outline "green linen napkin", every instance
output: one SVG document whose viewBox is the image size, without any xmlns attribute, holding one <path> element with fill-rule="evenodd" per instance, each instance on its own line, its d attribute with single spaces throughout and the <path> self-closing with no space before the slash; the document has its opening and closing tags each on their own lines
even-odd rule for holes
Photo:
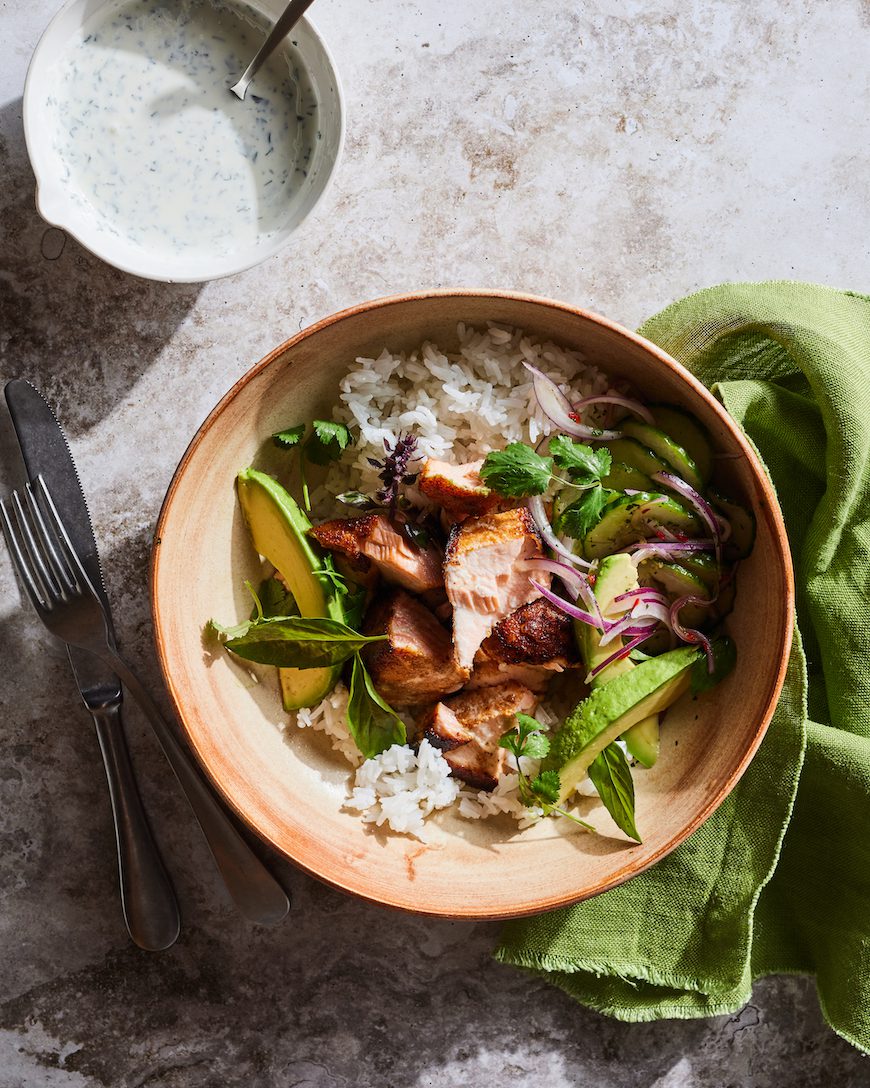
<svg viewBox="0 0 870 1088">
<path fill-rule="evenodd" d="M 506 925 L 496 958 L 538 972 L 579 1001 L 605 1014 L 629 1021 L 698 1017 L 737 1010 L 750 998 L 753 979 L 773 972 L 814 974 L 823 1013 L 834 1030 L 857 1047 L 870 1051 L 870 298 L 813 285 L 773 282 L 713 287 L 677 303 L 650 320 L 640 329 L 712 388 L 755 445 L 775 484 L 787 526 L 796 572 L 798 630 L 783 693 L 765 740 L 739 784 L 713 816 L 674 853 L 629 883 L 577 906 Z"/>
</svg>

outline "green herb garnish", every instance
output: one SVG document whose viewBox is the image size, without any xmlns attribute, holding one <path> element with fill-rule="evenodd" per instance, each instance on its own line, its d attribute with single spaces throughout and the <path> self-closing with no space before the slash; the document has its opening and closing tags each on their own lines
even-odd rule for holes
<svg viewBox="0 0 870 1088">
<path fill-rule="evenodd" d="M 345 424 L 326 420 L 313 420 L 311 432 L 303 442 L 307 424 L 297 425 L 272 434 L 273 443 L 280 448 L 290 450 L 299 447 L 302 452 L 299 465 L 304 505 L 307 511 L 311 510 L 310 497 L 304 466 L 305 461 L 322 466 L 339 459 L 344 451 L 352 442 L 351 433 Z"/>
<path fill-rule="evenodd" d="M 519 760 L 523 756 L 540 760 L 549 753 L 550 743 L 539 722 L 528 715 L 519 712 L 516 716 L 517 726 L 500 737 L 499 745 L 513 753 L 517 761 L 518 779 L 518 790 L 521 802 L 527 807 L 538 806 L 542 808 L 545 816 L 555 814 L 567 817 L 590 831 L 595 830 L 592 826 L 557 805 L 561 785 L 558 771 L 546 770 L 530 780 L 521 768 Z"/>
<path fill-rule="evenodd" d="M 300 443 L 306 430 L 305 423 L 297 426 L 272 434 L 273 443 L 280 448 L 285 449 L 292 449 Z"/>
<path fill-rule="evenodd" d="M 349 659 L 367 644 L 384 640 L 387 636 L 363 636 L 342 622 L 326 617 L 305 618 L 296 616 L 265 618 L 251 623 L 247 631 L 225 641 L 226 647 L 239 657 L 262 664 L 303 669 L 335 666 Z"/>
<path fill-rule="evenodd" d="M 629 763 L 621 747 L 614 742 L 607 746 L 596 758 L 590 766 L 588 771 L 589 777 L 598 792 L 602 802 L 618 827 L 627 835 L 638 842 L 642 842 L 635 824 L 635 792 Z"/>
<path fill-rule="evenodd" d="M 610 471 L 612 459 L 610 451 L 605 447 L 594 449 L 590 446 L 575 442 L 564 434 L 550 438 L 549 451 L 556 465 L 570 476 L 573 483 L 578 486 L 598 482 Z"/>
<path fill-rule="evenodd" d="M 346 719 L 349 731 L 359 750 L 366 759 L 373 758 L 393 745 L 404 745 L 407 740 L 405 725 L 396 713 L 379 695 L 360 656 L 356 654 L 353 659 Z"/>
<path fill-rule="evenodd" d="M 351 444 L 352 438 L 349 430 L 346 425 L 337 422 L 320 420 L 313 420 L 312 425 L 313 430 L 304 447 L 304 453 L 307 459 L 314 464 L 325 465 L 339 459 L 346 448 Z"/>
<path fill-rule="evenodd" d="M 602 487 L 601 480 L 611 469 L 611 454 L 606 448 L 595 449 L 559 434 L 549 440 L 550 457 L 543 456 L 524 443 L 511 443 L 504 450 L 489 452 L 480 471 L 481 477 L 492 490 L 505 497 L 520 498 L 543 494 L 553 481 L 586 491 L 563 513 L 558 529 L 580 538 L 598 521 L 605 504 L 614 493 Z M 554 465 L 559 469 L 563 476 L 554 474 Z"/>
<path fill-rule="evenodd" d="M 542 457 L 526 444 L 514 441 L 502 450 L 490 452 L 486 457 L 480 471 L 481 478 L 492 490 L 505 497 L 518 498 L 541 494 L 546 491 L 552 477 L 553 459 L 549 457 Z"/>
<path fill-rule="evenodd" d="M 557 532 L 566 534 L 575 539 L 581 539 L 600 521 L 602 513 L 609 500 L 618 494 L 597 484 L 584 491 L 580 497 L 563 510 L 555 525 Z"/>
</svg>

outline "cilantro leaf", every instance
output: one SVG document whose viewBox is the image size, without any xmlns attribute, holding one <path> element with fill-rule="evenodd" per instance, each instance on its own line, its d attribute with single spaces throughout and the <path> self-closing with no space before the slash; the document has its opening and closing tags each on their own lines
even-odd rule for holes
<svg viewBox="0 0 870 1088">
<path fill-rule="evenodd" d="M 313 430 L 304 447 L 305 456 L 310 462 L 323 466 L 339 459 L 342 453 L 353 441 L 349 430 L 346 425 L 337 422 L 321 420 L 312 420 L 312 426 Z"/>
<path fill-rule="evenodd" d="M 356 654 L 353 659 L 350 687 L 350 693 L 346 715 L 348 729 L 362 755 L 367 759 L 372 758 L 395 744 L 404 745 L 407 738 L 405 725 L 395 712 L 379 695 L 360 656 Z"/>
<path fill-rule="evenodd" d="M 298 445 L 301 441 L 306 429 L 306 424 L 301 424 L 276 433 L 272 435 L 273 443 L 280 448 L 286 449 L 290 449 Z"/>
<path fill-rule="evenodd" d="M 541 759 L 548 753 L 550 746 L 549 739 L 543 734 L 541 725 L 533 717 L 519 712 L 516 716 L 517 722 L 516 727 L 502 735 L 499 741 L 500 746 L 512 752 L 518 760 L 522 756 L 535 759 Z"/>
<path fill-rule="evenodd" d="M 600 481 L 610 470 L 612 460 L 610 451 L 605 447 L 594 449 L 590 446 L 575 442 L 565 435 L 551 437 L 549 450 L 557 466 L 568 474 L 572 482 L 582 485 Z"/>
<path fill-rule="evenodd" d="M 558 802 L 561 786 L 559 773 L 555 770 L 545 770 L 529 783 L 529 788 L 534 795 L 547 805 L 554 805 Z"/>
<path fill-rule="evenodd" d="M 600 484 L 586 490 L 583 494 L 563 511 L 559 519 L 558 530 L 575 539 L 582 539 L 600 520 L 604 509 L 608 502 L 616 493 L 607 489 L 602 488 Z"/>
<path fill-rule="evenodd" d="M 499 494 L 506 497 L 517 498 L 541 494 L 547 489 L 552 475 L 553 461 L 551 457 L 542 457 L 524 443 L 516 442 L 510 444 L 503 450 L 490 452 L 486 457 L 480 471 L 480 475 L 486 485 Z"/>
<path fill-rule="evenodd" d="M 638 842 L 642 842 L 635 825 L 635 792 L 629 764 L 621 747 L 615 743 L 611 743 L 598 755 L 589 768 L 589 776 L 599 794 L 602 802 L 616 824 L 624 833 Z"/>
<path fill-rule="evenodd" d="M 262 613 L 261 618 L 289 617 L 298 615 L 299 611 L 293 595 L 277 577 L 273 576 L 262 580 L 257 596 Z M 251 616 L 252 620 L 258 618 L 256 607 Z"/>
</svg>

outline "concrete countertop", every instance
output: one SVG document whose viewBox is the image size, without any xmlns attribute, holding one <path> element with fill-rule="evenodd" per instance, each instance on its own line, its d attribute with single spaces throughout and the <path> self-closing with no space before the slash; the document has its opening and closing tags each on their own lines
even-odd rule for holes
<svg viewBox="0 0 870 1088">
<path fill-rule="evenodd" d="M 485 286 L 526 290 L 586 306 L 631 326 L 691 290 L 725 280 L 793 278 L 866 288 L 868 206 L 867 5 L 860 0 L 808 4 L 794 0 L 598 0 L 509 5 L 495 0 L 319 0 L 312 16 L 334 52 L 347 96 L 349 140 L 330 196 L 278 257 L 242 275 L 205 285 L 158 285 L 119 274 L 39 220 L 21 129 L 21 93 L 28 58 L 57 1 L 0 4 L 4 59 L 0 78 L 0 343 L 3 379 L 25 375 L 45 391 L 68 431 L 92 511 L 123 647 L 158 689 L 146 594 L 146 559 L 161 498 L 188 440 L 214 402 L 255 360 L 302 327 L 353 302 L 421 286 Z M 63 1086 L 450 1088 L 488 1083 L 530 1086 L 856 1086 L 867 1083 L 868 1063 L 824 1027 L 810 981 L 786 977 L 757 984 L 752 1003 L 733 1017 L 631 1026 L 586 1011 L 552 988 L 489 960 L 498 927 L 403 917 L 346 898 L 276 860 L 275 869 L 293 891 L 293 914 L 276 930 L 256 930 L 239 918 L 222 889 L 194 823 L 139 715 L 128 713 L 129 739 L 152 818 L 175 879 L 184 915 L 182 939 L 169 952 L 148 956 L 129 945 L 119 912 L 110 813 L 93 731 L 75 696 L 66 662 L 22 605 L 5 551 L 0 551 L 0 934 L 0 1088 Z M 3 491 L 21 478 L 4 412 L 0 428 Z"/>
</svg>

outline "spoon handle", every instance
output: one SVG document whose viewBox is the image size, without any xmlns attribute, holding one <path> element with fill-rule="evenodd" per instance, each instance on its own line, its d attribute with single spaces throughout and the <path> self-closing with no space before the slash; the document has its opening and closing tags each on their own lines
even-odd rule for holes
<svg viewBox="0 0 870 1088">
<path fill-rule="evenodd" d="M 285 10 L 277 20 L 268 36 L 238 81 L 230 89 L 239 99 L 243 100 L 249 84 L 265 61 L 311 5 L 314 0 L 291 0 Z"/>
</svg>

